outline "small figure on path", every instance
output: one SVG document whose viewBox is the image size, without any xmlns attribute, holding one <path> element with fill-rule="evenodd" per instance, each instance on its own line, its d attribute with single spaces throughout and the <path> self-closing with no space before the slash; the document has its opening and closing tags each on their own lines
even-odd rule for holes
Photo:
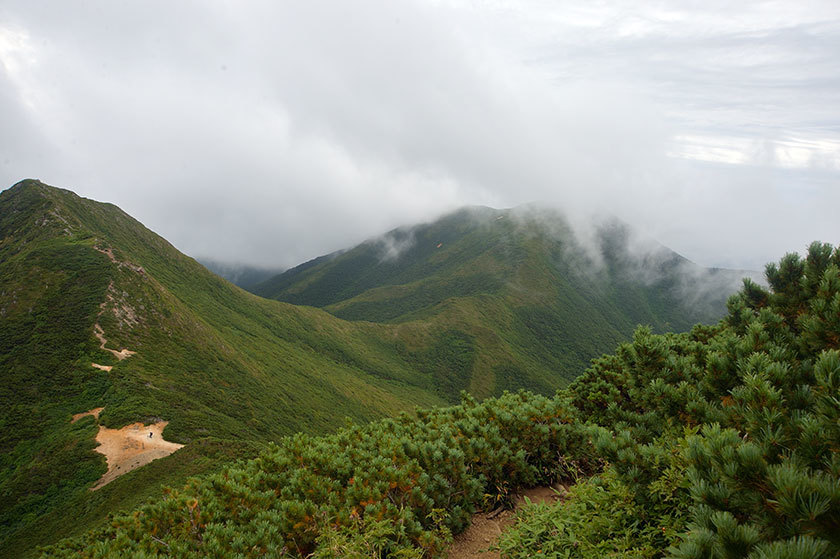
<svg viewBox="0 0 840 559">
<path fill-rule="evenodd" d="M 152 438 L 153 436 L 153 432 L 150 432 L 149 434 L 149 438 Z"/>
</svg>

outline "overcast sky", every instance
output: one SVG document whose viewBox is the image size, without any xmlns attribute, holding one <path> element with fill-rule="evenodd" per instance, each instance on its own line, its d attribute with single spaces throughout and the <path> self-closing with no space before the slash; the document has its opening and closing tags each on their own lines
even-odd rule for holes
<svg viewBox="0 0 840 559">
<path fill-rule="evenodd" d="M 697 263 L 757 269 L 788 251 L 801 251 L 814 239 L 840 244 L 840 2 L 836 1 L 695 1 L 375 1 L 72 1 L 5 0 L 0 6 L 0 189 L 29 176 L 119 206 L 190 255 L 244 263 L 286 267 L 353 244 L 398 225 L 414 223 L 466 204 L 509 207 L 537 200 L 575 215 L 616 214 Z"/>
</svg>

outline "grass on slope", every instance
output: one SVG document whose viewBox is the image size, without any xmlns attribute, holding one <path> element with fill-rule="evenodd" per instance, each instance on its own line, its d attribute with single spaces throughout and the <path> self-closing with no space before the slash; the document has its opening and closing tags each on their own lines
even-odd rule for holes
<svg viewBox="0 0 840 559">
<path fill-rule="evenodd" d="M 444 402 L 424 378 L 402 355 L 402 342 L 378 325 L 349 325 L 317 309 L 303 309 L 255 297 L 214 276 L 114 206 L 82 199 L 70 193 L 28 181 L 0 194 L 0 288 L 2 292 L 0 338 L 2 457 L 0 461 L 0 555 L 22 555 L 36 545 L 83 530 L 117 507 L 132 506 L 164 483 L 174 483 L 193 472 L 212 470 L 231 457 L 254 453 L 254 445 L 294 432 L 323 432 L 341 425 L 346 417 L 363 422 L 411 407 Z M 96 428 L 88 421 L 70 424 L 71 414 L 102 406 L 101 423 L 114 428 L 136 421 L 170 420 L 165 437 L 189 446 L 154 466 L 160 477 L 134 472 L 91 496 L 86 489 L 105 471 L 104 457 L 93 452 Z M 99 322 L 111 348 L 129 348 L 137 353 L 122 362 L 99 348 L 92 331 Z M 114 366 L 110 374 L 94 369 L 90 363 Z"/>
<path fill-rule="evenodd" d="M 449 352 L 464 348 L 461 364 L 471 360 L 464 340 L 471 339 L 476 355 L 492 350 L 494 345 L 504 348 L 494 366 L 482 369 L 482 360 L 472 359 L 473 371 L 458 384 L 481 396 L 500 394 L 503 389 L 529 388 L 548 394 L 576 376 L 595 357 L 629 337 L 638 324 L 648 325 L 655 331 L 686 330 L 699 321 L 714 322 L 724 313 L 725 287 L 711 300 L 700 294 L 690 305 L 685 294 L 709 273 L 662 247 L 643 252 L 630 249 L 630 231 L 619 223 L 603 226 L 596 241 L 602 251 L 597 259 L 581 245 L 560 214 L 525 210 L 465 209 L 428 224 L 396 230 L 346 251 L 322 257 L 293 269 L 255 288 L 256 293 L 290 302 L 321 307 L 336 316 L 350 320 L 408 325 L 436 330 L 438 338 L 454 340 Z M 492 309 L 492 313 L 475 311 L 480 305 Z"/>
<path fill-rule="evenodd" d="M 749 282 L 729 302 L 729 314 L 716 326 L 696 326 L 689 332 L 658 335 L 642 327 L 612 354 L 601 357 L 567 389 L 550 398 L 522 392 L 478 403 L 467 395 L 460 406 L 425 411 L 347 429 L 326 437 L 293 436 L 263 451 L 258 458 L 191 481 L 159 501 L 114 519 L 107 527 L 46 550 L 45 557 L 106 558 L 127 556 L 234 557 L 444 557 L 449 535 L 463 530 L 472 512 L 505 503 L 516 488 L 562 478 L 579 481 L 564 503 L 526 509 L 499 545 L 504 559 L 633 557 L 641 559 L 831 559 L 840 556 L 840 292 L 840 249 L 814 242 L 805 260 L 793 254 L 766 268 L 770 291 Z"/>
</svg>

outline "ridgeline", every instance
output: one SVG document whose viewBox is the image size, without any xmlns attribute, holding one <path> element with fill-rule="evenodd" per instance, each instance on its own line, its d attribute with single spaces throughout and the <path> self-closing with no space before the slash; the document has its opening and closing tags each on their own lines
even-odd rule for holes
<svg viewBox="0 0 840 559">
<path fill-rule="evenodd" d="M 738 557 L 830 559 L 840 554 L 840 249 L 814 242 L 804 260 L 793 254 L 766 268 L 770 291 L 747 280 L 741 292 L 729 299 L 729 314 L 716 326 L 697 326 L 687 333 L 657 335 L 644 328 L 552 398 L 521 392 L 479 402 L 465 395 L 460 405 L 403 415 L 321 437 L 298 435 L 281 440 L 253 460 L 192 481 L 159 501 L 113 519 L 107 527 L 47 550 L 44 557 L 261 557 L 441 557 L 452 534 L 464 529 L 472 512 L 505 503 L 517 488 L 559 479 L 575 484 L 567 498 L 557 504 L 527 506 L 497 545 L 505 559 L 540 557 L 594 559 L 606 556 L 689 559 Z"/>
<path fill-rule="evenodd" d="M 405 229 L 378 241 L 285 273 L 262 286 L 283 284 L 305 306 L 256 297 L 218 277 L 115 206 L 81 198 L 70 192 L 27 179 L 0 194 L 0 470 L 0 556 L 31 557 L 37 548 L 103 525 L 108 515 L 160 496 L 162 486 L 181 487 L 191 475 L 214 475 L 237 461 L 257 457 L 270 441 L 315 441 L 350 421 L 361 425 L 411 409 L 457 403 L 462 389 L 481 399 L 495 396 L 508 403 L 537 396 L 503 396 L 506 390 L 528 389 L 546 399 L 539 406 L 557 407 L 549 397 L 583 371 L 588 360 L 629 339 L 637 323 L 649 324 L 657 331 L 682 328 L 723 315 L 722 298 L 717 301 L 679 298 L 704 278 L 731 279 L 724 271 L 681 273 L 691 265 L 666 250 L 639 255 L 627 249 L 628 232 L 620 227 L 602 229 L 594 263 L 558 215 L 527 216 L 487 209 L 458 212 L 430 225 Z M 430 514 L 457 532 L 483 481 L 474 479 L 457 521 L 444 521 L 436 500 Z M 492 478 L 511 487 L 537 478 L 502 469 Z M 433 540 L 441 535 L 423 519 L 423 529 Z M 274 549 L 292 549 L 283 535 Z M 398 421 L 414 431 L 412 415 Z"/>
<path fill-rule="evenodd" d="M 430 223 L 397 229 L 345 251 L 319 257 L 248 289 L 259 295 L 298 305 L 315 306 L 346 320 L 405 325 L 425 325 L 445 334 L 438 344 L 472 347 L 475 357 L 468 372 L 452 363 L 443 363 L 439 381 L 483 397 L 522 387 L 544 393 L 553 391 L 557 375 L 570 381 L 581 373 L 593 359 L 626 340 L 640 323 L 651 327 L 655 332 L 686 331 L 699 322 L 714 323 L 724 315 L 726 298 L 739 289 L 743 272 L 702 268 L 659 244 L 640 242 L 629 227 L 613 219 L 592 228 L 590 241 L 583 243 L 561 213 L 529 206 L 506 210 L 476 207 L 462 209 Z"/>
</svg>

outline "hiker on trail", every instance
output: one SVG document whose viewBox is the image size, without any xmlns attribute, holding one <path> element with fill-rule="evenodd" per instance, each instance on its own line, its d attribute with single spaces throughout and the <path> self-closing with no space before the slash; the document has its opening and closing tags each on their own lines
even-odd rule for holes
<svg viewBox="0 0 840 559">
<path fill-rule="evenodd" d="M 153 436 L 153 432 L 150 432 L 149 434 L 149 438 L 152 438 Z"/>
</svg>

